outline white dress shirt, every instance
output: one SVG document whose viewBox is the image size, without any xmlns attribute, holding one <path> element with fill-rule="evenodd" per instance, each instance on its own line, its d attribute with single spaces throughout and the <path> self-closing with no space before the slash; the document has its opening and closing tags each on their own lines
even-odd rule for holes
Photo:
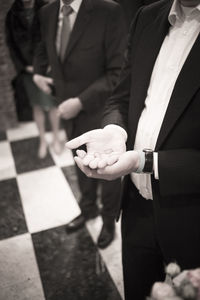
<svg viewBox="0 0 200 300">
<path fill-rule="evenodd" d="M 63 14 L 62 9 L 64 5 L 63 1 L 61 0 L 60 1 L 60 6 L 58 18 L 57 30 L 56 41 L 56 48 L 58 55 L 60 52 L 61 36 L 63 20 Z M 72 31 L 78 12 L 82 2 L 82 0 L 75 0 L 69 5 L 72 7 L 73 11 L 69 16 L 70 26 Z"/>
<path fill-rule="evenodd" d="M 164 117 L 173 91 L 177 78 L 192 47 L 200 31 L 200 5 L 194 8 L 188 7 L 182 7 L 177 0 L 175 0 L 170 11 L 168 19 L 171 25 L 168 35 L 165 38 L 154 66 L 150 81 L 144 108 L 141 114 L 138 125 L 134 147 L 134 150 L 140 150 L 147 148 L 154 150 Z M 153 199 L 150 175 L 146 174 L 131 173 L 132 180 L 142 196 L 147 199 Z M 156 155 L 154 157 L 154 173 L 156 178 L 158 179 L 159 175 L 158 163 Z"/>
</svg>

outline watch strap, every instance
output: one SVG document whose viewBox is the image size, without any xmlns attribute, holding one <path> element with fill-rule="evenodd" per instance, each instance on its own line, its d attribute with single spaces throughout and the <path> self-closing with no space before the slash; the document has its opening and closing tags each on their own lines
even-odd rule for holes
<svg viewBox="0 0 200 300">
<path fill-rule="evenodd" d="M 143 149 L 143 151 L 145 154 L 145 162 L 144 167 L 142 171 L 144 173 L 152 174 L 153 172 L 153 150 L 151 149 Z"/>
</svg>

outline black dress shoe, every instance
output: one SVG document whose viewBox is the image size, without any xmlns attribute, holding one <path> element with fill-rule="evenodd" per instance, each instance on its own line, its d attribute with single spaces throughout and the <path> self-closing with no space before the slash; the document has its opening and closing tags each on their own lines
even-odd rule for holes
<svg viewBox="0 0 200 300">
<path fill-rule="evenodd" d="M 106 248 L 112 242 L 114 238 L 115 232 L 115 221 L 111 220 L 110 221 L 104 222 L 99 236 L 97 242 L 97 246 L 102 249 Z"/>
<path fill-rule="evenodd" d="M 66 228 L 66 232 L 69 233 L 73 232 L 84 226 L 85 222 L 85 219 L 83 215 L 82 214 L 80 215 L 69 223 L 70 224 L 67 224 Z"/>
</svg>

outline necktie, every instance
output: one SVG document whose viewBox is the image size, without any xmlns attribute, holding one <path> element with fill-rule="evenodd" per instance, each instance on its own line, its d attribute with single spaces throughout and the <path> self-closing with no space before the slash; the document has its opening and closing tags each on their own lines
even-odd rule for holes
<svg viewBox="0 0 200 300">
<path fill-rule="evenodd" d="M 70 35 L 71 31 L 70 22 L 69 17 L 73 10 L 71 7 L 71 6 L 64 5 L 63 8 L 63 21 L 61 35 L 60 52 L 60 57 L 61 61 L 63 61 L 65 54 L 66 50 Z"/>
</svg>

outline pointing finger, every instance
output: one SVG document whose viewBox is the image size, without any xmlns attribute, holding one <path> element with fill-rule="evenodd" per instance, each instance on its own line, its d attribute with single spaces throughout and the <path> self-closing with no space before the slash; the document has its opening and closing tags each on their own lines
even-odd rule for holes
<svg viewBox="0 0 200 300">
<path fill-rule="evenodd" d="M 69 141 L 65 144 L 67 148 L 72 149 L 78 148 L 82 145 L 86 144 L 88 141 L 88 135 L 89 134 L 85 133 L 81 135 L 80 136 Z"/>
</svg>

